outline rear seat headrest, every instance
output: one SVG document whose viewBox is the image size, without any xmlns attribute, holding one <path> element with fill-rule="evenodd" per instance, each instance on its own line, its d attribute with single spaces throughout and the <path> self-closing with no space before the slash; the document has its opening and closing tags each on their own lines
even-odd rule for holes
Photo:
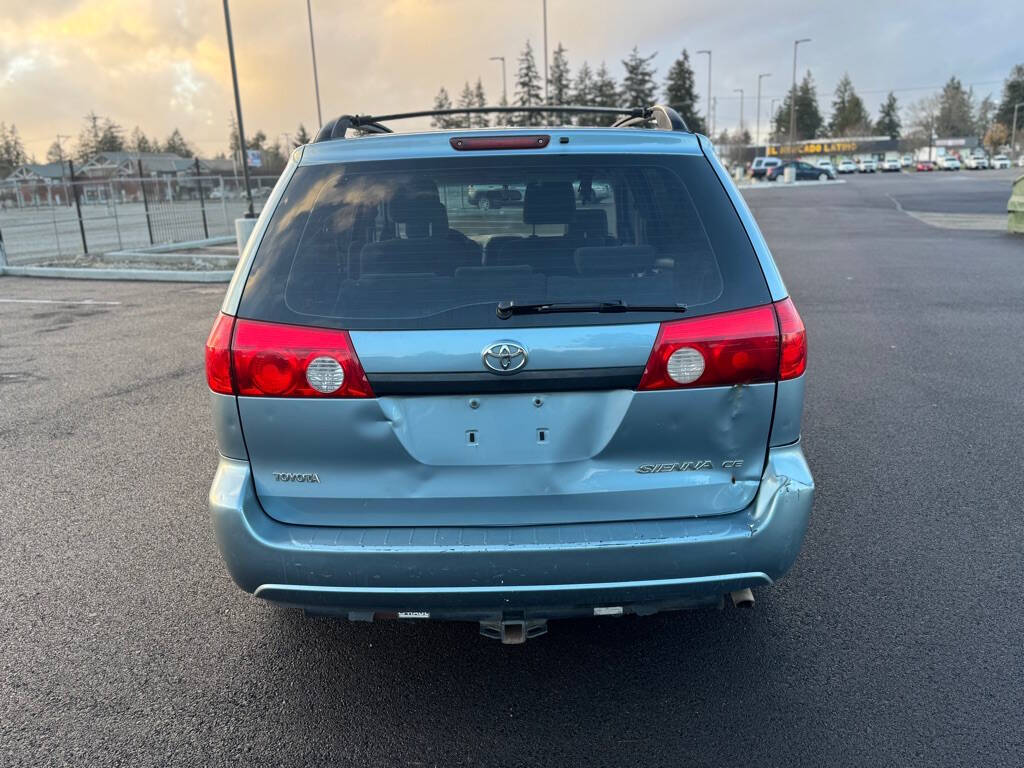
<svg viewBox="0 0 1024 768">
<path fill-rule="evenodd" d="M 407 236 L 420 237 L 427 236 L 432 228 L 432 234 L 436 236 L 447 230 L 449 225 L 446 210 L 437 197 L 436 192 L 432 195 L 425 192 L 400 190 L 391 201 L 389 207 L 390 218 L 395 222 L 406 225 Z"/>
<path fill-rule="evenodd" d="M 565 182 L 546 182 L 530 184 L 526 187 L 523 210 L 523 222 L 529 224 L 567 224 L 572 220 L 575 213 L 575 197 L 571 183 Z"/>
</svg>

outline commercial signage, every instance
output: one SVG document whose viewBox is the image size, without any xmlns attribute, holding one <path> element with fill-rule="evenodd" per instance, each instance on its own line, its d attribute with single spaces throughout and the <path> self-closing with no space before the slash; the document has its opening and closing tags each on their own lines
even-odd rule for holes
<svg viewBox="0 0 1024 768">
<path fill-rule="evenodd" d="M 840 154 L 849 154 L 857 152 L 861 146 L 859 142 L 847 140 L 838 140 L 834 141 L 808 142 L 792 145 L 770 146 L 766 149 L 768 156 L 791 155 L 814 155 L 823 154 L 827 155 Z"/>
<path fill-rule="evenodd" d="M 246 154 L 247 163 L 250 167 L 259 168 L 262 166 L 262 159 L 260 150 L 256 149 L 247 149 Z"/>
</svg>

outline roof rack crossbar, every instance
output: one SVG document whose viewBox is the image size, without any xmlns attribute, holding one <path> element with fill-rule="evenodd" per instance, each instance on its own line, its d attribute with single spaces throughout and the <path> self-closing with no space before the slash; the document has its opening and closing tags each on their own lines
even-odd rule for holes
<svg viewBox="0 0 1024 768">
<path fill-rule="evenodd" d="M 321 142 L 345 137 L 348 130 L 352 129 L 367 133 L 393 133 L 383 122 L 424 117 L 497 113 L 502 114 L 521 113 L 542 114 L 546 113 L 561 114 L 595 114 L 616 115 L 620 117 L 611 127 L 639 126 L 647 124 L 653 119 L 659 129 L 684 131 L 688 130 L 685 122 L 673 108 L 660 105 L 649 107 L 608 107 L 577 105 L 551 105 L 547 106 L 509 106 L 475 107 L 427 110 L 374 116 L 364 115 L 343 115 L 324 124 L 313 141 Z"/>
</svg>

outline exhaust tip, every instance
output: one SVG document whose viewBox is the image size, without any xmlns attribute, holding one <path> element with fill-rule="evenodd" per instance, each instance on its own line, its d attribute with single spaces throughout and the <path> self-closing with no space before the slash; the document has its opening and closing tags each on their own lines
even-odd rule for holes
<svg viewBox="0 0 1024 768">
<path fill-rule="evenodd" d="M 740 608 L 745 608 L 749 609 L 754 607 L 755 603 L 755 598 L 750 588 L 743 589 L 734 591 L 730 593 L 731 600 L 734 606 Z"/>
</svg>

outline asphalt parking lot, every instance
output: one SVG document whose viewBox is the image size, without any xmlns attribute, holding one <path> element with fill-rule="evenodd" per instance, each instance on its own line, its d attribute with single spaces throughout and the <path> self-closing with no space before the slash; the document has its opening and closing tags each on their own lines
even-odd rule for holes
<svg viewBox="0 0 1024 768">
<path fill-rule="evenodd" d="M 555 765 L 1020 766 L 1023 752 L 1024 628 L 1016 592 L 1024 580 L 1024 482 L 1021 477 L 1024 361 L 1024 238 L 986 229 L 945 229 L 906 212 L 1004 213 L 1011 172 L 851 177 L 847 184 L 747 193 L 810 333 L 810 368 L 804 443 L 818 486 L 814 515 L 801 556 L 785 580 L 758 593 L 757 608 L 551 623 L 549 635 L 514 648 L 477 637 L 475 625 L 415 623 L 351 624 L 305 618 L 254 599 L 234 587 L 221 563 L 206 516 L 206 493 L 216 464 L 201 352 L 223 287 L 0 278 L 0 710 L 0 765 Z"/>
</svg>

